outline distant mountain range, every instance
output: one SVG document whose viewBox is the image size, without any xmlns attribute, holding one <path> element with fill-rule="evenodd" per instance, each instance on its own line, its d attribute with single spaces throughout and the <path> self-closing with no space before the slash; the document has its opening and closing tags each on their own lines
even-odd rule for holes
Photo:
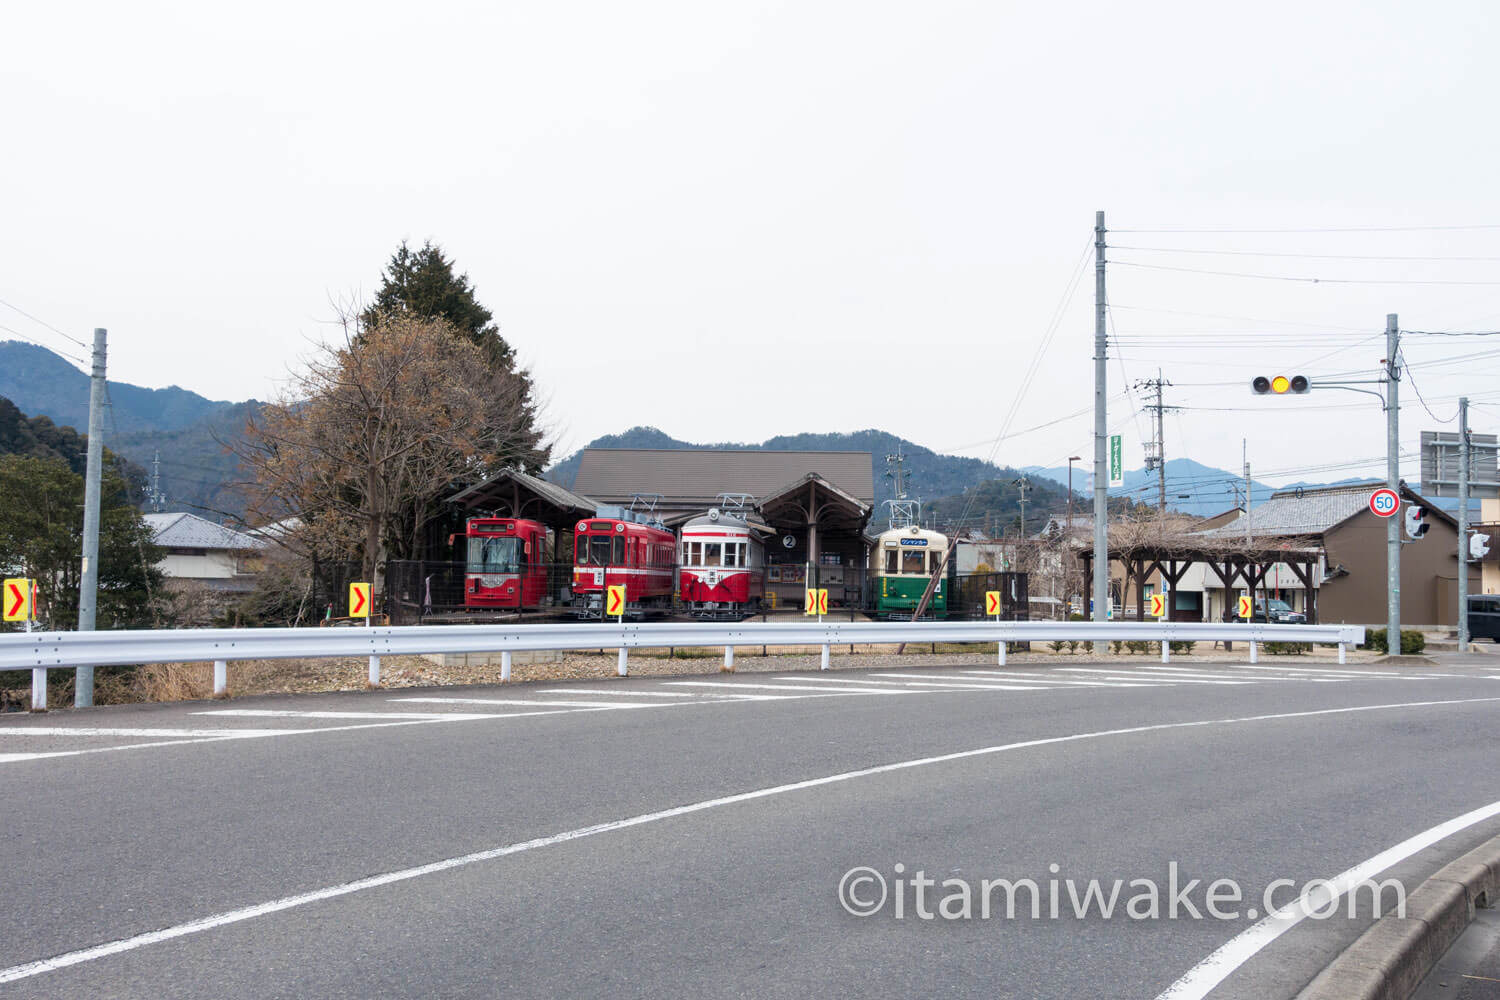
<svg viewBox="0 0 1500 1000">
<path fill-rule="evenodd" d="M 105 422 L 105 446 L 149 474 L 156 452 L 161 454 L 161 479 L 168 501 L 165 510 L 197 512 L 206 516 L 243 514 L 243 505 L 231 485 L 240 478 L 236 460 L 216 441 L 238 436 L 246 418 L 261 405 L 254 400 L 238 403 L 212 400 L 180 387 L 150 389 L 112 380 L 108 382 L 109 417 Z M 54 424 L 87 433 L 90 376 L 46 348 L 16 341 L 0 341 L 0 396 L 9 399 L 24 414 L 48 416 Z"/>
</svg>

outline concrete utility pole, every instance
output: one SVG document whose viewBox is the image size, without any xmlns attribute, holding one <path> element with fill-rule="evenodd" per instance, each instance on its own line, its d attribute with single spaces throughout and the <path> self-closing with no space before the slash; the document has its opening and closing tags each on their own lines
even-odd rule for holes
<svg viewBox="0 0 1500 1000">
<path fill-rule="evenodd" d="M 1023 476 L 1013 481 L 1013 485 L 1018 487 L 1020 495 L 1019 503 L 1020 515 L 1020 532 L 1023 542 L 1027 536 L 1026 527 L 1026 506 L 1028 502 L 1025 492 L 1032 486 L 1027 477 Z"/>
<path fill-rule="evenodd" d="M 1154 422 L 1155 428 L 1154 441 L 1147 446 L 1146 467 L 1149 472 L 1153 468 L 1158 472 L 1159 514 L 1164 518 L 1166 511 L 1166 492 L 1164 434 L 1164 410 L 1176 408 L 1164 406 L 1163 397 L 1163 388 L 1172 384 L 1164 379 L 1159 368 L 1157 379 L 1136 382 L 1136 388 L 1155 393 L 1155 402 L 1148 405 L 1154 412 Z"/>
<path fill-rule="evenodd" d="M 1102 210 L 1096 213 L 1095 236 L 1096 262 L 1094 417 L 1095 421 L 1094 466 L 1093 614 L 1093 621 L 1107 621 L 1109 614 L 1109 581 L 1110 569 L 1107 534 L 1107 493 L 1108 489 L 1106 399 L 1107 378 L 1105 216 Z"/>
<path fill-rule="evenodd" d="M 1246 439 L 1242 439 L 1242 450 L 1243 472 L 1245 480 L 1245 534 L 1247 548 L 1252 544 L 1252 528 L 1250 519 L 1252 492 L 1251 469 L 1248 460 L 1248 448 Z"/>
<path fill-rule="evenodd" d="M 94 332 L 85 486 L 85 498 L 78 622 L 78 631 L 93 631 L 96 625 L 103 423 L 106 388 L 106 329 L 96 328 Z M 94 671 L 93 666 L 80 666 L 76 668 L 75 693 L 75 707 L 91 707 L 93 703 Z"/>
<path fill-rule="evenodd" d="M 1460 652 L 1465 652 L 1470 639 L 1467 610 L 1468 601 L 1469 565 L 1468 516 L 1470 464 L 1471 460 L 1468 421 L 1468 397 L 1461 397 L 1459 401 L 1459 472 L 1458 495 L 1459 500 L 1458 521 L 1458 635 Z"/>
<path fill-rule="evenodd" d="M 1399 386 L 1400 370 L 1398 365 L 1399 333 L 1397 314 L 1388 314 L 1386 327 L 1387 485 L 1400 496 L 1399 453 Z M 1400 545 L 1401 517 L 1398 512 L 1387 519 L 1388 604 L 1387 639 L 1388 655 L 1399 655 L 1401 651 L 1400 619 L 1401 615 L 1400 574 Z"/>
</svg>

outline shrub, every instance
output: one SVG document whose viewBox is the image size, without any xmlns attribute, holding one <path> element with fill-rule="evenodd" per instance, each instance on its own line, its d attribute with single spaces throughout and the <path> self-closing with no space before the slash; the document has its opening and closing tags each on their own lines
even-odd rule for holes
<svg viewBox="0 0 1500 1000">
<path fill-rule="evenodd" d="M 1401 633 L 1400 650 L 1401 655 L 1417 655 L 1423 652 L 1425 648 L 1425 637 L 1420 631 L 1403 629 Z M 1388 652 L 1387 629 L 1370 629 L 1367 634 L 1366 647 L 1374 651 L 1383 654 Z"/>
<path fill-rule="evenodd" d="M 1109 645 L 1111 653 L 1116 655 L 1120 654 L 1124 646 L 1123 640 L 1111 640 Z"/>
<path fill-rule="evenodd" d="M 1070 655 L 1075 654 L 1080 644 L 1080 640 L 1067 640 L 1068 651 Z"/>
<path fill-rule="evenodd" d="M 1170 641 L 1169 645 L 1170 653 L 1191 654 L 1195 647 L 1196 641 Z"/>
<path fill-rule="evenodd" d="M 1048 647 L 1055 653 L 1061 653 L 1065 645 L 1065 641 L 1061 640 L 1055 640 L 1048 643 Z"/>
<path fill-rule="evenodd" d="M 1132 655 L 1139 654 L 1144 654 L 1148 652 L 1151 644 L 1147 641 L 1143 640 L 1130 640 L 1126 642 L 1126 646 Z"/>
<path fill-rule="evenodd" d="M 1312 647 L 1311 643 L 1293 642 L 1268 642 L 1263 644 L 1266 652 L 1272 655 L 1298 655 L 1311 651 Z"/>
</svg>

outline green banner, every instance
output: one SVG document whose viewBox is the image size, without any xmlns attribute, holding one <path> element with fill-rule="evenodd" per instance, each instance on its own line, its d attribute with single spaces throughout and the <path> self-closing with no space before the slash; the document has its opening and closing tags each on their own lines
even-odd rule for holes
<svg viewBox="0 0 1500 1000">
<path fill-rule="evenodd" d="M 1122 459 L 1122 439 L 1120 435 L 1114 435 L 1110 437 L 1109 479 L 1109 488 L 1120 487 L 1124 485 L 1124 473 Z"/>
</svg>

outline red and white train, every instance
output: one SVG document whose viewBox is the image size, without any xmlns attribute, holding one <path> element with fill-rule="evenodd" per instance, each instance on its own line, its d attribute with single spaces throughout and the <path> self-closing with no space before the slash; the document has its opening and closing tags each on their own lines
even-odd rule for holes
<svg viewBox="0 0 1500 1000">
<path fill-rule="evenodd" d="M 545 561 L 548 528 L 538 522 L 526 519 L 475 517 L 466 522 L 466 553 L 464 582 L 464 604 L 467 609 L 535 609 L 543 606 L 547 593 L 547 567 Z"/>
<path fill-rule="evenodd" d="M 764 597 L 765 565 L 765 547 L 743 518 L 712 508 L 704 515 L 693 518 L 682 526 L 680 549 L 680 598 L 683 608 L 697 618 L 737 620 L 759 612 Z"/>
<path fill-rule="evenodd" d="M 632 512 L 620 511 L 620 517 L 603 516 L 577 522 L 573 574 L 574 607 L 579 617 L 602 618 L 606 586 L 622 584 L 626 587 L 626 615 L 639 618 L 651 609 L 670 609 L 673 600 L 676 544 L 675 536 L 658 522 L 641 520 Z"/>
</svg>

